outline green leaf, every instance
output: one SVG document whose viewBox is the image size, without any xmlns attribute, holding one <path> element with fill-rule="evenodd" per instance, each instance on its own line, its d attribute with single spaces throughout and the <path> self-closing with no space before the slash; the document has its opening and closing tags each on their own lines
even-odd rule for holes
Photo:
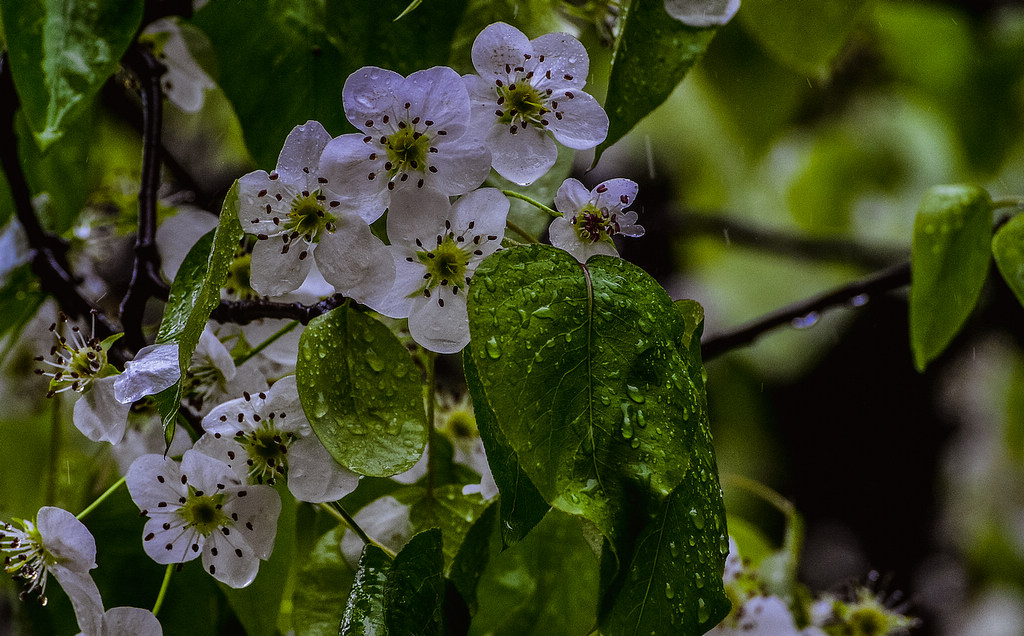
<svg viewBox="0 0 1024 636">
<path fill-rule="evenodd" d="M 278 615 L 290 570 L 295 563 L 296 543 L 296 501 L 282 481 L 275 488 L 281 497 L 282 506 L 272 553 L 269 560 L 261 562 L 259 572 L 254 582 L 245 588 L 236 589 L 220 583 L 221 588 L 249 636 L 274 636 L 277 632 Z"/>
<path fill-rule="evenodd" d="M 610 602 L 602 605 L 602 629 L 611 634 L 670 634 L 702 635 L 728 615 L 730 603 L 724 592 L 722 577 L 724 560 L 729 548 L 724 509 L 715 503 L 720 501 L 714 459 L 708 454 L 696 454 L 698 465 L 692 468 L 708 478 L 684 481 L 668 498 L 654 520 L 647 524 L 636 543 L 637 547 L 627 572 L 609 592 Z"/>
<path fill-rule="evenodd" d="M 616 41 L 605 106 L 610 122 L 608 136 L 596 149 L 595 163 L 604 151 L 627 133 L 644 117 L 664 102 L 689 70 L 706 50 L 717 29 L 713 28 L 698 29 L 684 25 L 666 14 L 663 0 L 634 0 L 623 5 L 621 33 Z"/>
<path fill-rule="evenodd" d="M 818 0 L 745 0 L 738 16 L 747 30 L 760 41 L 765 50 L 780 62 L 799 72 L 823 80 L 827 75 L 833 60 L 843 47 L 847 38 L 857 24 L 861 11 L 869 0 L 831 0 L 825 3 Z"/>
<path fill-rule="evenodd" d="M 462 494 L 462 484 L 448 484 L 434 489 L 432 496 L 426 496 L 426 490 L 422 491 L 423 495 L 412 503 L 410 513 L 410 521 L 416 530 L 435 528 L 440 529 L 443 536 L 445 573 L 454 561 L 463 541 L 475 522 L 487 509 L 488 504 L 478 493 Z"/>
<path fill-rule="evenodd" d="M 441 635 L 443 628 L 442 608 L 445 596 L 444 562 L 442 550 L 442 532 L 438 529 L 430 529 L 415 535 L 395 558 L 389 576 L 384 596 L 385 612 L 388 631 L 393 634 Z"/>
<path fill-rule="evenodd" d="M 7 273 L 2 282 L 0 289 L 0 339 L 12 334 L 12 343 L 17 341 L 17 336 L 28 322 L 34 316 L 47 296 L 40 290 L 38 280 L 32 270 L 31 264 L 26 264 L 15 268 Z"/>
<path fill-rule="evenodd" d="M 59 139 L 92 102 L 101 87 L 117 68 L 120 60 L 140 26 L 144 3 L 139 0 L 0 0 L 12 73 L 19 97 L 38 145 L 43 151 Z"/>
<path fill-rule="evenodd" d="M 501 495 L 500 502 L 501 533 L 503 546 L 515 544 L 543 519 L 550 507 L 521 467 L 517 456 L 498 426 L 496 417 L 485 395 L 473 357 L 468 347 L 464 352 L 463 358 L 466 380 L 472 397 L 477 426 L 484 444 L 487 458 L 493 477 Z"/>
<path fill-rule="evenodd" d="M 235 250 L 244 233 L 238 220 L 238 187 L 237 180 L 228 193 L 223 204 L 218 227 L 200 239 L 190 250 L 171 285 L 168 301 L 156 340 L 159 343 L 177 343 L 179 347 L 179 362 L 182 377 L 179 383 L 158 395 L 157 401 L 166 434 L 172 433 L 183 387 L 192 356 L 211 313 L 219 305 L 221 289 L 225 283 Z"/>
<path fill-rule="evenodd" d="M 912 280 L 910 292 L 910 326 L 911 344 L 917 368 L 921 371 L 945 349 L 958 332 L 977 303 L 987 274 L 991 247 L 992 202 L 986 190 L 970 185 L 945 185 L 932 188 L 925 195 L 916 216 L 912 249 Z"/>
<path fill-rule="evenodd" d="M 478 606 L 477 597 L 477 587 L 490 558 L 490 539 L 493 533 L 498 508 L 498 504 L 490 504 L 473 523 L 458 548 L 456 556 L 448 569 L 448 577 L 464 600 L 471 615 L 475 614 Z"/>
<path fill-rule="evenodd" d="M 337 526 L 324 534 L 317 541 L 311 553 L 301 569 L 294 595 L 293 619 L 296 636 L 336 636 L 339 632 L 338 628 L 344 616 L 348 592 L 354 583 L 352 570 L 345 562 L 340 550 L 340 543 L 345 527 Z"/>
<path fill-rule="evenodd" d="M 473 620 L 471 635 L 512 636 L 582 635 L 591 633 L 596 623 L 598 591 L 598 563 L 590 546 L 584 538 L 579 518 L 564 514 L 556 510 L 547 515 L 522 542 L 492 556 L 478 585 L 479 609 Z"/>
<path fill-rule="evenodd" d="M 196 14 L 193 22 L 208 34 L 221 69 L 221 86 L 236 110 L 250 151 L 258 165 L 268 168 L 274 165 L 288 132 L 295 126 L 314 118 L 335 136 L 351 129 L 341 106 L 342 87 L 348 75 L 365 65 L 377 65 L 403 74 L 447 62 L 451 36 L 460 18 L 466 0 L 427 3 L 397 22 L 392 21 L 408 5 L 408 0 L 366 0 L 325 3 L 321 0 L 254 0 L 244 3 L 214 2 Z"/>
<path fill-rule="evenodd" d="M 404 346 L 384 324 L 366 314 L 344 305 L 311 321 L 300 338 L 296 373 L 300 398 L 304 411 L 319 439 L 339 464 L 363 475 L 386 477 L 406 471 L 419 460 L 426 442 L 427 426 L 424 408 L 421 375 Z"/>
<path fill-rule="evenodd" d="M 391 563 L 390 557 L 381 549 L 373 545 L 366 545 L 363 550 L 338 633 L 347 636 L 386 636 L 388 631 L 385 619 L 384 599 Z"/>
<path fill-rule="evenodd" d="M 992 252 L 999 270 L 1007 284 L 1013 291 L 1020 302 L 1024 306 L 1024 215 L 1018 215 L 1009 220 L 994 236 L 992 242 Z"/>
</svg>

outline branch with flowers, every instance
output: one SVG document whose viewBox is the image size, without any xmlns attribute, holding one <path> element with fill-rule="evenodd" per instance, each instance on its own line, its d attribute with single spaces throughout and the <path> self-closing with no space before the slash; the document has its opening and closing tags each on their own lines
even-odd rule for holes
<svg viewBox="0 0 1024 636">
<path fill-rule="evenodd" d="M 739 0 L 645 0 L 552 3 L 523 12 L 475 2 L 257 4 L 107 0 L 62 12 L 42 2 L 20 12 L 12 0 L 0 0 L 5 52 L 0 61 L 0 158 L 10 197 L 0 304 L 26 305 L 0 318 L 2 333 L 13 342 L 43 326 L 35 387 L 74 428 L 77 485 L 69 478 L 58 501 L 46 501 L 0 527 L 0 550 L 22 600 L 55 598 L 52 610 L 18 612 L 19 627 L 44 632 L 51 621 L 86 634 L 243 631 L 249 633 L 839 634 L 871 621 L 884 634 L 911 629 L 918 621 L 861 588 L 851 599 L 813 593 L 797 579 L 803 524 L 793 504 L 763 484 L 735 475 L 730 482 L 783 514 L 786 530 L 779 548 L 726 507 L 712 438 L 705 363 L 777 327 L 910 284 L 911 347 L 921 371 L 942 354 L 976 306 L 992 259 L 1021 299 L 1019 217 L 991 225 L 994 211 L 1022 206 L 973 185 L 935 186 L 919 208 L 911 261 L 704 339 L 704 309 L 696 301 L 674 299 L 652 275 L 618 255 L 622 243 L 645 236 L 649 210 L 637 180 L 573 172 L 575 152 L 600 166 L 606 151 L 663 103 L 739 9 Z M 783 238 L 778 244 L 826 257 L 844 244 Z M 47 470 L 72 463 L 55 424 Z M 66 172 L 78 157 L 100 163 L 97 175 Z M 127 104 L 137 96 L 141 128 L 122 122 Z M 191 205 L 225 191 L 218 215 Z M 592 78 L 607 74 L 606 96 L 599 101 Z M 875 264 L 878 259 L 853 247 L 853 260 Z"/>
</svg>

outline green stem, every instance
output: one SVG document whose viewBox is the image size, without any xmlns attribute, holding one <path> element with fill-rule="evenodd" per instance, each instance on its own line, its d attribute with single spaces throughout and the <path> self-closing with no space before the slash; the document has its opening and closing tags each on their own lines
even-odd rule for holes
<svg viewBox="0 0 1024 636">
<path fill-rule="evenodd" d="M 427 468 L 426 497 L 428 501 L 433 500 L 434 480 L 436 468 L 436 457 L 434 440 L 435 424 L 436 381 L 435 372 L 435 365 L 436 355 L 432 352 L 426 352 L 427 386 L 428 390 L 427 403 L 427 423 L 428 427 L 427 450 Z"/>
<path fill-rule="evenodd" d="M 299 321 L 292 321 L 283 327 L 264 341 L 255 347 L 251 349 L 234 360 L 235 367 L 240 366 L 261 352 L 274 342 L 286 334 L 293 330 L 299 325 Z"/>
<path fill-rule="evenodd" d="M 62 431 L 59 414 L 59 400 L 55 399 L 53 402 L 51 420 L 49 458 L 49 470 L 46 477 L 45 496 L 45 501 L 51 505 L 55 503 L 56 493 L 56 489 L 58 478 L 58 464 L 61 451 Z"/>
<path fill-rule="evenodd" d="M 369 537 L 366 533 L 350 515 L 338 503 L 332 504 L 320 503 L 320 508 L 337 519 L 355 533 L 362 540 L 365 545 L 373 545 L 386 553 L 391 559 L 395 558 L 396 554 L 388 548 Z"/>
<path fill-rule="evenodd" d="M 162 583 L 156 600 L 153 607 L 152 614 L 157 615 L 162 605 L 166 595 L 173 570 L 178 564 L 171 563 L 167 565 Z"/>
<path fill-rule="evenodd" d="M 76 516 L 76 518 L 80 520 L 82 519 L 91 512 L 125 483 L 127 477 L 122 477 L 97 498 L 94 502 Z"/>
<path fill-rule="evenodd" d="M 1016 207 L 1024 207 L 1024 197 L 1021 197 L 1006 197 L 993 200 L 993 209 L 1009 208 Z"/>
<path fill-rule="evenodd" d="M 540 242 L 523 229 L 517 225 L 510 221 L 506 220 L 506 226 L 511 230 L 525 239 L 527 242 L 535 244 Z"/>
<path fill-rule="evenodd" d="M 518 199 L 526 202 L 534 206 L 548 214 L 554 218 L 558 218 L 564 216 L 560 213 L 527 196 L 511 190 L 502 190 L 502 193 L 509 197 Z"/>
<path fill-rule="evenodd" d="M 719 476 L 723 484 L 727 484 L 747 491 L 761 498 L 779 511 L 789 519 L 795 511 L 795 507 L 790 501 L 771 488 L 757 481 L 741 475 L 733 473 L 723 473 Z"/>
</svg>

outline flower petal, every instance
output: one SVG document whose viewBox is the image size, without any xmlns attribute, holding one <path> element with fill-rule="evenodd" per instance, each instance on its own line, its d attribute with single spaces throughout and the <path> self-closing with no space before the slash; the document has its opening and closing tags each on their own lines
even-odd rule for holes
<svg viewBox="0 0 1024 636">
<path fill-rule="evenodd" d="M 600 254 L 612 256 L 619 256 L 611 240 L 601 240 L 594 242 L 581 240 L 576 231 L 567 218 L 563 217 L 554 219 L 549 226 L 549 240 L 552 246 L 562 249 L 568 252 L 580 262 L 585 263 L 591 256 Z"/>
<path fill-rule="evenodd" d="M 162 510 L 173 510 L 179 507 L 178 499 L 187 494 L 187 488 L 181 483 L 181 472 L 178 463 L 159 454 L 148 454 L 140 457 L 133 462 L 126 475 L 126 484 L 133 500 L 142 511 L 156 512 Z"/>
<path fill-rule="evenodd" d="M 223 490 L 224 486 L 233 486 L 241 484 L 229 466 L 220 461 L 193 450 L 189 450 L 183 454 L 181 465 L 182 483 L 187 483 L 197 490 L 212 493 Z"/>
<path fill-rule="evenodd" d="M 481 255 L 475 255 L 476 260 L 481 259 L 500 248 L 500 239 L 504 234 L 510 203 L 507 197 L 497 188 L 480 188 L 461 197 L 454 205 L 450 213 L 452 227 L 457 233 L 465 231 L 473 224 L 472 234 L 484 237 L 495 236 L 495 240 L 482 241 L 480 247 Z"/>
<path fill-rule="evenodd" d="M 110 376 L 92 381 L 75 404 L 73 410 L 73 423 L 89 439 L 95 441 L 104 441 L 114 444 L 120 443 L 124 435 L 130 405 L 119 402 L 115 396 L 114 383 L 117 376 Z"/>
<path fill-rule="evenodd" d="M 134 636 L 138 635 L 153 636 L 163 636 L 162 628 L 158 620 L 151 611 L 134 607 L 116 607 L 104 612 L 102 619 L 102 636 Z"/>
<path fill-rule="evenodd" d="M 675 19 L 680 21 L 689 26 L 701 28 L 724 25 L 735 15 L 740 6 L 740 0 L 665 0 L 665 8 L 667 13 Z"/>
<path fill-rule="evenodd" d="M 158 344 L 142 347 L 133 360 L 125 363 L 125 371 L 114 380 L 114 394 L 116 399 L 123 404 L 131 404 L 146 396 L 153 395 L 175 384 L 180 379 L 179 356 L 179 344 Z"/>
<path fill-rule="evenodd" d="M 214 531 L 210 536 L 202 553 L 203 567 L 216 579 L 233 588 L 243 588 L 252 583 L 258 573 L 259 559 L 254 553 L 252 548 L 239 536 L 225 535 L 218 531 Z"/>
<path fill-rule="evenodd" d="M 529 54 L 533 52 L 529 39 L 519 30 L 503 22 L 492 24 L 482 30 L 475 40 L 472 49 L 472 59 L 474 67 L 478 73 L 486 79 L 493 75 L 508 77 L 505 69 L 506 65 L 513 67 L 521 65 L 524 61 L 524 54 Z"/>
<path fill-rule="evenodd" d="M 245 449 L 232 438 L 207 431 L 195 444 L 192 449 L 203 454 L 216 459 L 228 465 L 234 472 L 239 482 L 245 483 L 248 478 L 248 467 L 246 463 L 249 457 Z"/>
<path fill-rule="evenodd" d="M 422 276 L 425 270 L 424 266 L 417 262 L 410 262 L 405 259 L 410 252 L 392 248 L 392 255 L 394 259 L 395 275 L 394 283 L 390 290 L 382 297 L 376 298 L 367 304 L 377 312 L 392 318 L 406 318 L 411 311 L 415 296 L 421 292 L 423 287 Z"/>
<path fill-rule="evenodd" d="M 638 185 L 633 180 L 622 178 L 616 178 L 605 181 L 597 186 L 591 193 L 596 207 L 621 210 L 633 203 L 638 193 Z"/>
<path fill-rule="evenodd" d="M 281 233 L 281 228 L 272 220 L 276 217 L 286 218 L 295 197 L 304 186 L 298 183 L 291 183 L 281 178 L 272 179 L 265 171 L 259 170 L 247 174 L 239 178 L 239 200 L 238 217 L 243 230 L 251 234 L 273 236 Z"/>
<path fill-rule="evenodd" d="M 211 433 L 217 433 L 227 436 L 232 436 L 238 431 L 248 432 L 254 429 L 254 420 L 253 416 L 256 412 L 252 399 L 236 398 L 215 407 L 204 417 L 202 422 L 204 430 Z"/>
<path fill-rule="evenodd" d="M 383 296 L 393 286 L 395 273 L 394 260 L 390 250 L 380 239 L 373 235 L 365 221 L 354 214 L 338 216 L 337 229 L 332 233 L 323 234 L 315 254 L 317 264 L 325 279 L 339 292 L 373 308 L 373 300 Z"/>
<path fill-rule="evenodd" d="M 414 529 L 410 520 L 410 507 L 389 496 L 384 496 L 363 507 L 354 517 L 361 528 L 377 542 L 395 552 L 399 552 L 414 534 Z M 352 531 L 346 531 L 341 542 L 341 552 L 346 561 L 355 570 L 363 547 L 362 540 Z"/>
<path fill-rule="evenodd" d="M 295 432 L 305 435 L 311 432 L 298 396 L 296 376 L 290 375 L 278 380 L 266 394 L 266 398 L 261 405 L 254 396 L 257 412 L 266 417 L 271 413 L 275 413 L 275 423 L 277 430 Z"/>
<path fill-rule="evenodd" d="M 147 555 L 159 564 L 183 563 L 195 559 L 205 544 L 206 538 L 195 530 L 186 526 L 184 520 L 175 512 L 158 513 L 151 511 L 151 518 L 146 522 L 143 532 L 143 548 Z"/>
<path fill-rule="evenodd" d="M 278 518 L 281 510 L 281 498 L 273 487 L 262 485 L 247 485 L 224 491 L 234 496 L 224 503 L 223 511 L 235 520 L 232 532 L 239 534 L 252 549 L 257 557 L 264 559 L 268 558 L 272 551 L 277 529 Z"/>
<path fill-rule="evenodd" d="M 382 216 L 390 200 L 390 194 L 386 187 L 387 173 L 384 169 L 384 165 L 387 160 L 387 152 L 376 140 L 361 134 L 343 134 L 329 142 L 322 153 L 320 163 L 320 173 L 337 189 L 331 189 L 338 195 L 341 205 L 357 212 L 368 224 Z M 344 184 L 344 188 L 339 188 L 337 184 Z"/>
<path fill-rule="evenodd" d="M 552 78 L 557 79 L 559 87 L 570 88 L 581 88 L 586 82 L 589 71 L 589 57 L 585 47 L 572 35 L 565 33 L 548 33 L 531 41 L 534 55 L 538 60 L 534 76 L 544 77 L 549 70 Z M 538 61 L 542 56 L 544 61 Z"/>
<path fill-rule="evenodd" d="M 89 574 L 71 570 L 59 564 L 48 568 L 71 601 L 79 626 L 83 634 L 97 634 L 101 628 L 103 611 L 101 595 L 95 582 Z"/>
<path fill-rule="evenodd" d="M 331 136 L 318 121 L 310 120 L 304 124 L 294 127 L 287 137 L 280 153 L 276 170 L 280 177 L 289 183 L 300 183 L 307 188 L 312 183 L 315 187 L 315 183 L 320 156 L 325 146 L 331 140 Z"/>
<path fill-rule="evenodd" d="M 528 185 L 547 173 L 557 160 L 558 150 L 554 142 L 546 132 L 534 126 L 519 128 L 516 134 L 511 134 L 508 127 L 498 124 L 491 129 L 488 138 L 488 143 L 492 149 L 491 163 L 496 172 L 505 178 L 520 185 Z"/>
<path fill-rule="evenodd" d="M 55 557 L 60 565 L 73 572 L 86 573 L 95 566 L 96 546 L 95 539 L 83 523 L 71 513 L 63 509 L 45 505 L 39 511 L 35 520 L 44 548 Z"/>
<path fill-rule="evenodd" d="M 431 189 L 417 190 L 403 187 L 393 193 L 387 221 L 387 233 L 393 245 L 415 249 L 417 239 L 427 248 L 436 244 L 434 240 L 436 235 L 441 233 L 444 228 L 444 222 L 449 219 L 451 208 L 448 197 L 441 193 Z"/>
<path fill-rule="evenodd" d="M 373 128 L 365 123 L 375 120 L 395 103 L 395 95 L 400 93 L 405 78 L 393 71 L 373 66 L 366 66 L 354 72 L 347 78 L 342 91 L 343 106 L 347 118 L 357 129 L 364 130 Z"/>
<path fill-rule="evenodd" d="M 430 298 L 418 298 L 414 303 L 408 320 L 410 333 L 415 341 L 428 350 L 444 354 L 460 352 L 470 340 L 467 305 L 465 293 L 452 293 L 453 288 L 448 286 L 434 288 Z"/>
<path fill-rule="evenodd" d="M 281 295 L 296 289 L 302 284 L 309 272 L 313 259 L 308 257 L 310 248 L 301 238 L 291 243 L 287 252 L 282 251 L 285 245 L 282 241 L 273 239 L 259 240 L 255 244 L 251 258 L 251 286 L 259 294 L 272 297 Z M 301 256 L 305 253 L 306 257 Z"/>
<path fill-rule="evenodd" d="M 590 191 L 578 180 L 574 178 L 567 178 L 559 188 L 554 199 L 555 208 L 564 215 L 570 217 L 577 213 L 590 202 Z"/>
<path fill-rule="evenodd" d="M 354 491 L 358 484 L 359 476 L 343 467 L 333 459 L 315 435 L 310 435 L 296 441 L 289 449 L 288 470 L 288 487 L 297 500 L 313 503 L 335 501 Z"/>
<path fill-rule="evenodd" d="M 434 124 L 428 130 L 445 130 L 448 137 L 457 137 L 463 135 L 469 123 L 470 107 L 468 94 L 460 76 L 449 67 L 436 66 L 431 68 L 412 73 L 403 81 L 400 91 L 396 93 L 396 99 L 410 104 L 407 115 L 412 118 L 430 119 Z"/>
<path fill-rule="evenodd" d="M 567 97 L 557 100 L 559 105 L 557 111 L 562 117 L 548 117 L 548 128 L 559 142 L 572 149 L 581 150 L 592 148 L 602 142 L 607 136 L 609 125 L 609 118 L 601 106 L 590 94 L 580 91 L 566 91 L 574 96 L 570 99 Z"/>
<path fill-rule="evenodd" d="M 443 136 L 436 144 L 438 152 L 430 156 L 429 164 L 436 172 L 423 173 L 425 183 L 447 195 L 454 196 L 466 193 L 482 184 L 489 174 L 492 159 L 490 150 L 473 136 L 467 134 L 450 140 Z"/>
</svg>

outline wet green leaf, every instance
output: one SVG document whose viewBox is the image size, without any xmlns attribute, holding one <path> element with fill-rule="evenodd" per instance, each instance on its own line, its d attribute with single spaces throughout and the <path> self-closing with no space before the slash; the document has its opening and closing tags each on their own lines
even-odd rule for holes
<svg viewBox="0 0 1024 636">
<path fill-rule="evenodd" d="M 743 24 L 761 43 L 770 55 L 799 72 L 817 78 L 825 78 L 833 60 L 840 51 L 855 26 L 867 0 L 831 0 L 827 2 L 816 0 L 745 0 L 738 15 Z"/>
<path fill-rule="evenodd" d="M 296 636 L 336 636 L 345 611 L 348 594 L 354 583 L 353 572 L 344 560 L 340 550 L 340 543 L 344 530 L 344 526 L 337 526 L 324 534 L 317 540 L 310 554 L 303 564 L 298 577 L 299 584 L 295 587 L 293 615 Z"/>
<path fill-rule="evenodd" d="M 410 513 L 410 521 L 416 530 L 423 530 L 436 527 L 441 530 L 443 538 L 445 573 L 452 564 L 466 536 L 476 521 L 488 507 L 488 503 L 477 493 L 463 494 L 461 484 L 448 484 L 434 489 L 432 496 L 426 497 L 426 492 L 412 503 Z"/>
<path fill-rule="evenodd" d="M 1024 216 L 1019 215 L 1014 217 L 997 232 L 992 241 L 992 251 L 999 270 L 1006 282 L 1020 302 L 1024 305 Z"/>
<path fill-rule="evenodd" d="M 550 507 L 521 467 L 517 456 L 498 426 L 496 418 L 480 383 L 479 374 L 468 347 L 464 352 L 463 360 L 467 383 L 472 396 L 477 425 L 482 438 L 493 477 L 500 493 L 500 525 L 503 545 L 507 546 L 519 542 L 544 516 Z"/>
<path fill-rule="evenodd" d="M 140 0 L 1 0 L 0 9 L 3 13 L 8 52 L 16 89 L 37 143 L 43 151 L 60 138 L 93 101 L 100 88 L 114 72 L 140 25 L 144 3 Z"/>
<path fill-rule="evenodd" d="M 442 634 L 444 625 L 442 610 L 445 596 L 444 560 L 442 550 L 442 532 L 435 528 L 416 534 L 395 558 L 389 575 L 384 597 L 386 622 L 389 632 L 393 634 L 420 634 L 426 636 Z"/>
<path fill-rule="evenodd" d="M 412 467 L 421 456 L 426 442 L 427 428 L 423 404 L 421 375 L 405 347 L 384 324 L 364 313 L 345 305 L 312 320 L 301 336 L 296 371 L 300 399 L 305 413 L 321 442 L 340 464 L 363 475 L 386 477 L 403 472 Z"/>
<path fill-rule="evenodd" d="M 476 613 L 478 605 L 477 598 L 477 587 L 490 558 L 490 541 L 497 516 L 498 507 L 497 503 L 491 503 L 473 523 L 458 547 L 457 553 L 448 570 L 448 577 L 464 600 L 471 616 Z"/>
<path fill-rule="evenodd" d="M 915 218 L 912 252 L 912 280 L 910 294 L 910 324 L 911 344 L 917 369 L 922 370 L 944 350 L 959 331 L 978 301 L 986 276 L 991 256 L 991 234 L 992 202 L 986 190 L 970 185 L 945 185 L 934 187 L 926 193 Z"/>
<path fill-rule="evenodd" d="M 713 28 L 700 29 L 687 26 L 672 18 L 665 12 L 663 0 L 634 0 L 623 5 L 621 33 L 616 41 L 605 106 L 610 122 L 608 137 L 597 147 L 595 162 L 605 150 L 626 134 L 644 117 L 664 102 L 707 48 L 717 29 Z"/>
<path fill-rule="evenodd" d="M 338 633 L 347 636 L 385 636 L 389 633 L 385 621 L 384 596 L 392 560 L 383 550 L 372 545 L 366 545 L 360 558 L 354 582 L 349 594 L 344 614 Z"/>
</svg>

